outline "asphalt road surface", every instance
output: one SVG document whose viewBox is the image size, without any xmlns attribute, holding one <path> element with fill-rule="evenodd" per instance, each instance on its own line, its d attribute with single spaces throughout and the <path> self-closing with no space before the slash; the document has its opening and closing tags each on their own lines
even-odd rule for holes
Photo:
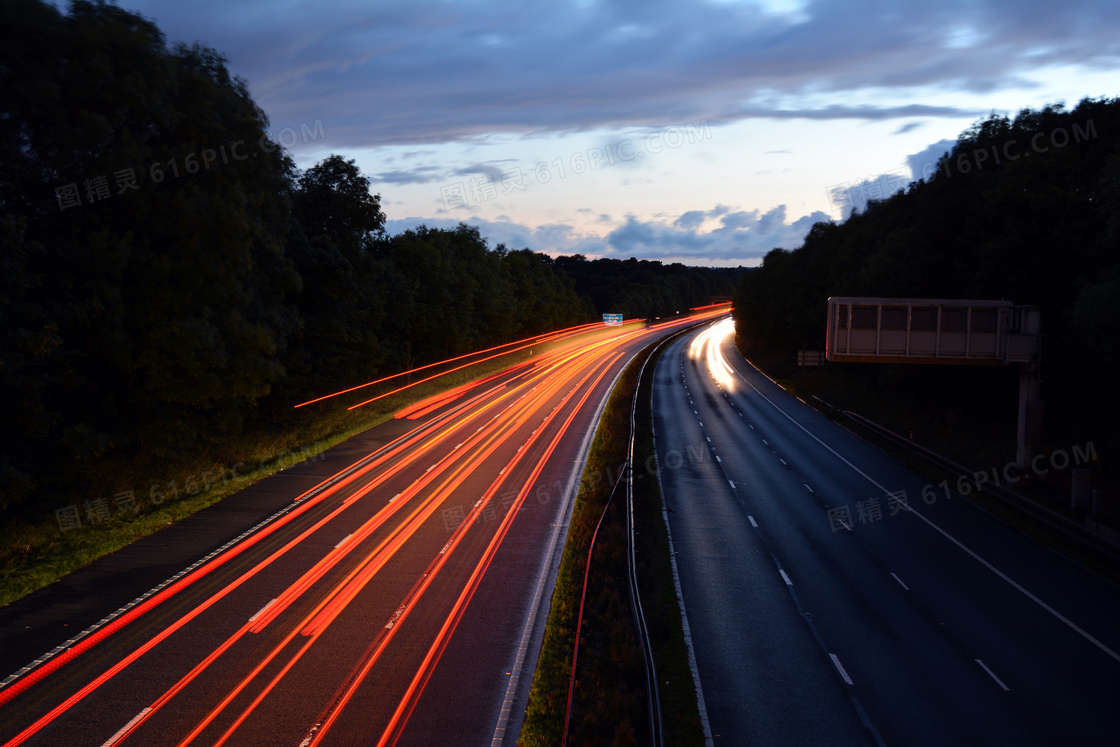
<svg viewBox="0 0 1120 747">
<path fill-rule="evenodd" d="M 757 372 L 735 350 L 730 320 L 672 341 L 656 368 L 653 399 L 660 472 L 701 688 L 714 744 L 947 744 L 1086 745 L 1117 744 L 1120 727 L 1120 589 L 1013 530 L 940 485 L 934 485 L 810 409 Z"/>
<path fill-rule="evenodd" d="M 3 661 L 32 665 L 0 688 L 0 744 L 85 745 L 288 744 L 511 744 L 518 734 L 573 493 L 598 412 L 619 372 L 639 349 L 680 326 L 684 322 L 648 329 L 639 324 L 600 330 L 555 341 L 525 364 L 400 412 L 399 418 L 329 452 L 326 460 L 303 464 L 268 480 L 2 611 Z M 157 589 L 99 626 L 94 624 L 148 589 Z"/>
</svg>

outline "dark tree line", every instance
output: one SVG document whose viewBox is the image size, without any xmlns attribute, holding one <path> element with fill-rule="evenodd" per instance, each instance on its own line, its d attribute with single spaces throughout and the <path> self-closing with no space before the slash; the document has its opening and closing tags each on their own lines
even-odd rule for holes
<svg viewBox="0 0 1120 747">
<path fill-rule="evenodd" d="M 627 318 L 663 318 L 686 313 L 690 308 L 710 304 L 714 298 L 731 298 L 740 269 L 688 267 L 678 263 L 666 265 L 659 262 L 632 258 L 626 260 L 606 259 L 588 260 L 581 255 L 557 257 L 553 264 L 574 280 L 576 292 L 590 301 L 599 313 L 622 313 Z"/>
<path fill-rule="evenodd" d="M 1120 359 L 1120 100 L 1086 100 L 1070 111 L 1059 105 L 1019 112 L 1015 118 L 993 115 L 967 129 L 929 177 L 839 223 L 819 223 L 812 228 L 802 247 L 792 251 L 776 249 L 767 254 L 761 267 L 744 275 L 736 293 L 735 312 L 741 345 L 789 352 L 804 344 L 823 347 L 827 297 L 840 295 L 897 297 L 1005 299 L 1041 307 L 1046 341 L 1044 368 L 1048 418 L 1080 432 L 1115 434 L 1115 424 L 1106 422 L 1120 412 L 1120 397 L 1113 382 Z M 908 386 L 920 373 L 916 371 L 902 375 Z"/>
<path fill-rule="evenodd" d="M 579 290 L 587 266 L 617 267 L 488 245 L 477 229 L 464 225 L 452 230 L 422 228 L 387 236 L 379 198 L 353 161 L 335 154 L 302 173 L 269 134 L 267 117 L 217 52 L 197 45 L 170 47 L 154 23 L 105 2 L 73 2 L 66 13 L 38 0 L 2 0 L 0 16 L 0 508 L 35 508 L 44 483 L 82 485 L 82 475 L 108 460 L 153 462 L 187 451 L 220 450 L 233 436 L 265 430 L 297 401 L 454 355 L 595 319 L 592 296 L 611 310 L 648 314 L 652 295 L 670 305 L 702 301 L 709 289 L 693 270 L 641 262 L 641 290 L 627 290 L 638 274 L 611 270 L 612 294 Z"/>
</svg>

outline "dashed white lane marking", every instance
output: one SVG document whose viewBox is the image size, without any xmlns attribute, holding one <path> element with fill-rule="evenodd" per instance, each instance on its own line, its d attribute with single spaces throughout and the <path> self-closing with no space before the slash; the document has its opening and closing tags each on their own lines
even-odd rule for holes
<svg viewBox="0 0 1120 747">
<path fill-rule="evenodd" d="M 844 680 L 849 685 L 853 685 L 853 682 L 838 658 L 834 653 L 828 653 L 831 659 Z"/>
<path fill-rule="evenodd" d="M 779 568 L 779 571 L 783 579 L 787 586 L 792 586 L 792 581 L 783 569 Z"/>
<path fill-rule="evenodd" d="M 721 463 L 722 461 L 721 459 L 717 454 L 716 457 L 717 462 Z"/>
<path fill-rule="evenodd" d="M 909 591 L 909 587 L 893 572 L 891 572 L 891 576 L 906 590 Z"/>
<path fill-rule="evenodd" d="M 151 707 L 144 709 L 140 712 L 124 726 L 104 743 L 101 747 L 110 747 L 116 743 L 125 734 L 141 719 L 151 711 Z"/>
<path fill-rule="evenodd" d="M 732 489 L 735 490 L 736 488 L 735 484 L 733 481 L 729 480 L 729 483 Z"/>
<path fill-rule="evenodd" d="M 779 460 L 784 466 L 788 466 L 788 463 L 783 459 L 779 458 Z"/>
<path fill-rule="evenodd" d="M 255 614 L 249 619 L 249 622 L 253 622 L 257 620 L 269 607 L 277 601 L 274 597 L 272 600 L 267 603 Z"/>
<path fill-rule="evenodd" d="M 764 445 L 768 445 L 769 447 L 769 444 L 767 440 L 763 439 L 762 442 Z"/>
<path fill-rule="evenodd" d="M 987 673 L 1004 691 L 1009 691 L 1009 687 L 1006 686 L 983 661 L 979 659 L 974 659 Z"/>
<path fill-rule="evenodd" d="M 815 493 L 811 486 L 806 483 L 802 483 L 810 493 Z"/>
<path fill-rule="evenodd" d="M 915 509 L 911 508 L 910 513 L 993 573 L 1099 649 L 1114 660 L 1120 662 L 1120 655 L 1010 577 L 1004 573 Z M 763 393 L 740 373 L 736 371 L 740 379 L 757 393 L 792 423 L 854 471 L 882 491 L 884 495 L 892 495 L 891 491 L 843 456 L 800 423 Z"/>
<path fill-rule="evenodd" d="M 748 518 L 751 524 L 754 528 L 758 528 L 758 525 L 755 519 L 750 515 L 748 515 Z"/>
<path fill-rule="evenodd" d="M 334 549 L 336 549 L 346 542 L 352 535 L 352 534 L 353 533 L 349 534 L 345 537 L 338 543 L 334 546 Z"/>
</svg>

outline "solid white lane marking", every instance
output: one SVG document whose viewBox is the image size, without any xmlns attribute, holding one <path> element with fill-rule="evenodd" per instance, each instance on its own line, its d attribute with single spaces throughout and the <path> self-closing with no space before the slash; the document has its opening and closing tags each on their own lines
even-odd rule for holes
<svg viewBox="0 0 1120 747">
<path fill-rule="evenodd" d="M 783 569 L 779 568 L 779 571 L 784 581 L 788 586 L 792 586 L 792 581 Z"/>
<path fill-rule="evenodd" d="M 1006 686 L 983 661 L 979 659 L 974 659 L 1004 691 L 1009 691 L 1009 687 Z"/>
<path fill-rule="evenodd" d="M 891 572 L 891 576 L 906 590 L 909 591 L 909 587 L 893 572 Z"/>
<path fill-rule="evenodd" d="M 758 525 L 756 521 L 753 517 L 752 515 L 748 515 L 748 518 L 751 524 L 754 528 L 758 528 Z"/>
<path fill-rule="evenodd" d="M 853 686 L 853 682 L 835 654 L 833 653 L 829 653 L 830 658 L 846 683 Z"/>
<path fill-rule="evenodd" d="M 918 518 L 1010 585 L 1055 617 L 1116 661 L 1120 663 L 1120 655 L 1104 644 L 1045 602 L 981 557 L 911 506 L 909 513 Z M 780 413 L 854 471 L 889 496 L 891 492 L 877 481 L 852 463 L 787 413 L 736 370 L 741 379 Z M 852 530 L 845 523 L 845 529 Z"/>
</svg>

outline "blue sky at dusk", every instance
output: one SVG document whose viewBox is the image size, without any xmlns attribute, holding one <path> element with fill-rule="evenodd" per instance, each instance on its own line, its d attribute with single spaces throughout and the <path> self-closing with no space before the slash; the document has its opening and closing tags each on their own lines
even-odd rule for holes
<svg viewBox="0 0 1120 747">
<path fill-rule="evenodd" d="M 886 189 L 902 186 L 951 145 L 959 133 L 984 115 L 1120 93 L 1120 2 L 939 1 L 817 1 L 601 2 L 574 0 L 511 3 L 479 1 L 321 2 L 120 0 L 121 5 L 156 21 L 171 42 L 201 42 L 223 52 L 271 119 L 271 129 L 304 168 L 332 152 L 354 157 L 381 197 L 391 233 L 426 222 L 430 226 L 478 225 L 491 242 L 549 252 L 683 261 L 690 264 L 753 265 L 773 247 L 795 248 L 815 221 L 842 218 L 849 185 Z"/>
</svg>

